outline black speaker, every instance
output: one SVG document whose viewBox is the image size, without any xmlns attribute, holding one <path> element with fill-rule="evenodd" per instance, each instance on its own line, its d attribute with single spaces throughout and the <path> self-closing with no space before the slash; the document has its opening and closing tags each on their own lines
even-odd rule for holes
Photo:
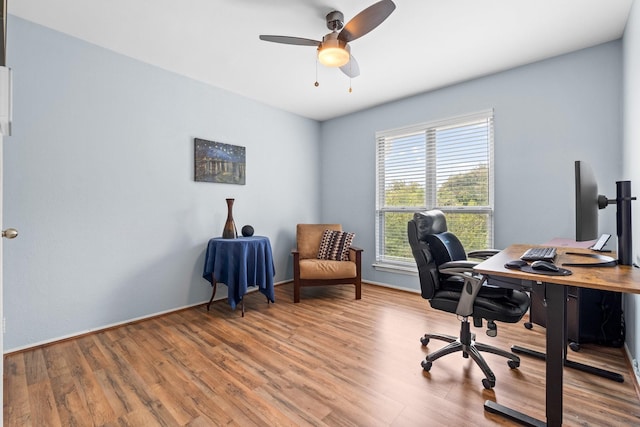
<svg viewBox="0 0 640 427">
<path fill-rule="evenodd" d="M 253 236 L 254 232 L 254 228 L 250 225 L 244 225 L 241 230 L 242 236 L 247 237 Z"/>
</svg>

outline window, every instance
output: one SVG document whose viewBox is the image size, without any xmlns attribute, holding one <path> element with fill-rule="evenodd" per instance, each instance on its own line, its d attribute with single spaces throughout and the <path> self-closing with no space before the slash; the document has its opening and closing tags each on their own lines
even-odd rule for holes
<svg viewBox="0 0 640 427">
<path fill-rule="evenodd" d="M 457 118 L 376 133 L 377 149 L 376 216 L 376 261 L 378 266 L 413 267 L 414 263 L 407 237 L 407 223 L 413 216 L 414 212 L 436 208 L 446 213 L 448 229 L 458 236 L 467 251 L 493 247 L 493 110 L 479 113 Z"/>
</svg>

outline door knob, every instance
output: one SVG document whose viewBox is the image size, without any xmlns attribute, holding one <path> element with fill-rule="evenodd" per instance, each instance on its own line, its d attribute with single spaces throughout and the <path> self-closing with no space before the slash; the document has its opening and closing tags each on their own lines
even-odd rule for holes
<svg viewBox="0 0 640 427">
<path fill-rule="evenodd" d="M 12 239 L 18 236 L 18 232 L 16 229 L 12 228 L 8 228 L 2 231 L 2 236 L 3 238 Z"/>
</svg>

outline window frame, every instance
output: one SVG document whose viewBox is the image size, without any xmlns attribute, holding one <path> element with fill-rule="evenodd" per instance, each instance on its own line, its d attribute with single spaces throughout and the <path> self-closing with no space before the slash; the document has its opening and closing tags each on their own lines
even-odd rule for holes
<svg viewBox="0 0 640 427">
<path fill-rule="evenodd" d="M 461 115 L 445 119 L 421 123 L 403 127 L 376 132 L 376 174 L 375 195 L 376 199 L 375 216 L 375 268 L 389 271 L 416 272 L 415 262 L 412 258 L 394 257 L 385 253 L 385 213 L 411 213 L 431 209 L 440 209 L 446 214 L 480 214 L 487 215 L 487 247 L 493 247 L 494 235 L 494 172 L 495 168 L 494 157 L 494 113 L 493 108 L 469 114 Z M 487 143 L 486 158 L 488 170 L 488 204 L 481 206 L 436 206 L 437 189 L 436 176 L 429 176 L 429 170 L 437 170 L 436 166 L 438 161 L 435 150 L 436 146 L 436 130 L 468 126 L 486 120 L 487 132 Z M 424 163 L 425 185 L 424 205 L 418 206 L 396 206 L 390 207 L 385 204 L 386 189 L 381 189 L 381 185 L 386 181 L 383 170 L 386 158 L 385 149 L 380 147 L 390 138 L 401 138 L 405 136 L 409 136 L 424 133 L 425 155 Z"/>
</svg>

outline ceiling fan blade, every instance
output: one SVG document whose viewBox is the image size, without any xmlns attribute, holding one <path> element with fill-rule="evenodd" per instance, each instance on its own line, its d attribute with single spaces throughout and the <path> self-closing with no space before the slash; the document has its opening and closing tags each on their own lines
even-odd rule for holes
<svg viewBox="0 0 640 427">
<path fill-rule="evenodd" d="M 304 38 L 284 36 L 268 35 L 259 35 L 260 40 L 278 43 L 294 45 L 313 46 L 317 47 L 322 43 L 319 41 Z"/>
<path fill-rule="evenodd" d="M 360 73 L 359 66 L 354 56 L 352 54 L 350 57 L 350 61 L 346 64 L 339 68 L 345 74 L 351 78 L 354 78 L 360 75 Z"/>
<path fill-rule="evenodd" d="M 350 42 L 361 37 L 374 29 L 378 26 L 395 10 L 396 6 L 392 0 L 382 0 L 365 9 L 358 14 L 348 22 L 339 34 L 338 39 L 346 42 Z"/>
</svg>

